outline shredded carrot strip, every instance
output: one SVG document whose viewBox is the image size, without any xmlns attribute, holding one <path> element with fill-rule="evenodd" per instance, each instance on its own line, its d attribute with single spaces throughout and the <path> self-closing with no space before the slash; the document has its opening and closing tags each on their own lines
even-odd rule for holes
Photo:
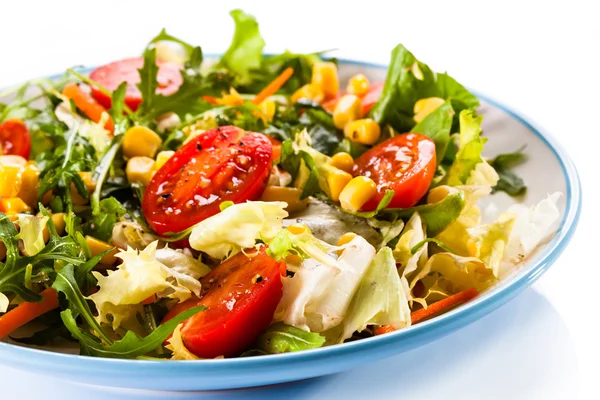
<svg viewBox="0 0 600 400">
<path fill-rule="evenodd" d="M 252 101 L 252 104 L 257 105 L 259 104 L 270 96 L 276 93 L 289 79 L 294 73 L 294 68 L 288 67 L 276 78 L 260 92 L 256 96 Z"/>
<path fill-rule="evenodd" d="M 89 94 L 85 92 L 75 83 L 68 83 L 63 89 L 62 94 L 73 101 L 78 108 L 94 122 L 99 123 L 101 120 L 103 113 L 107 113 L 107 110 Z M 112 134 L 114 130 L 114 124 L 110 115 L 105 125 L 105 129 L 109 130 Z"/>
<path fill-rule="evenodd" d="M 448 297 L 447 298 L 434 303 L 428 306 L 427 309 L 421 309 L 411 313 L 411 323 L 414 324 L 418 323 L 431 316 L 468 301 L 476 297 L 478 293 L 476 289 L 470 288 Z M 396 328 L 390 325 L 383 325 L 375 330 L 375 335 L 380 335 L 398 330 Z"/>
<path fill-rule="evenodd" d="M 141 302 L 142 305 L 148 305 L 153 303 L 156 302 L 157 298 L 156 294 L 153 294 Z"/>
<path fill-rule="evenodd" d="M 441 300 L 430 305 L 425 309 L 421 309 L 411 313 L 411 321 L 413 325 L 431 316 L 468 301 L 476 297 L 479 294 L 475 288 L 470 288 Z"/>
<path fill-rule="evenodd" d="M 50 287 L 40 293 L 43 299 L 41 302 L 33 303 L 27 302 L 20 305 L 0 317 L 0 340 L 15 330 L 47 312 L 52 310 L 58 307 L 58 296 L 56 291 Z"/>
</svg>

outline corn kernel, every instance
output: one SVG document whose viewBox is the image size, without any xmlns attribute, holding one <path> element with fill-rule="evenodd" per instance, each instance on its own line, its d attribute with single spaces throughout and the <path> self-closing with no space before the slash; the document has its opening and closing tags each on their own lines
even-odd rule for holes
<svg viewBox="0 0 600 400">
<path fill-rule="evenodd" d="M 274 101 L 270 100 L 265 100 L 259 104 L 258 107 L 262 114 L 269 122 L 272 121 L 274 116 L 276 112 L 276 105 Z"/>
<path fill-rule="evenodd" d="M 93 181 L 92 176 L 92 172 L 85 171 L 83 172 L 78 172 L 79 176 L 81 177 L 85 184 L 88 194 L 94 191 L 96 185 Z M 78 205 L 83 205 L 87 204 L 90 200 L 85 200 L 78 192 L 74 184 L 72 182 L 70 186 L 70 191 L 71 197 L 73 204 Z"/>
<path fill-rule="evenodd" d="M 346 186 L 352 179 L 352 175 L 340 169 L 335 168 L 327 174 L 327 180 L 328 194 L 331 199 L 336 202 L 340 199 L 340 195 Z"/>
<path fill-rule="evenodd" d="M 371 145 L 377 142 L 381 134 L 381 130 L 378 124 L 373 119 L 367 118 L 353 121 L 344 127 L 344 133 L 351 141 L 366 145 Z"/>
<path fill-rule="evenodd" d="M 114 247 L 107 243 L 90 236 L 85 236 L 85 239 L 90 251 L 91 255 L 95 256 Z M 115 248 L 103 257 L 100 261 L 101 264 L 110 265 L 115 264 L 116 258 L 115 256 L 119 250 Z"/>
<path fill-rule="evenodd" d="M 339 129 L 344 129 L 346 125 L 355 120 L 362 118 L 363 112 L 362 101 L 355 95 L 349 94 L 341 97 L 337 104 L 333 113 L 333 117 L 334 125 Z"/>
<path fill-rule="evenodd" d="M 155 172 L 154 168 L 155 162 L 152 158 L 146 157 L 133 157 L 127 162 L 126 171 L 127 178 L 130 183 L 138 183 L 147 186 L 152 178 Z"/>
<path fill-rule="evenodd" d="M 310 83 L 312 84 L 307 84 L 303 86 L 294 92 L 291 98 L 292 103 L 297 103 L 300 99 L 305 98 L 312 100 L 320 104 L 324 99 L 324 94 L 320 86 Z"/>
<path fill-rule="evenodd" d="M 20 156 L 16 155 L 0 155 L 0 166 L 18 166 L 22 167 L 26 166 L 27 162 L 28 161 L 24 158 Z"/>
<path fill-rule="evenodd" d="M 289 232 L 295 235 L 299 235 L 304 233 L 308 231 L 309 233 L 310 231 L 306 226 L 306 225 L 299 223 L 295 223 L 295 224 L 288 226 L 287 229 Z"/>
<path fill-rule="evenodd" d="M 14 165 L 0 165 L 0 197 L 16 197 L 21 189 L 23 167 Z"/>
<path fill-rule="evenodd" d="M 372 198 L 377 192 L 376 184 L 370 178 L 359 176 L 352 179 L 341 192 L 340 197 L 340 201 L 341 207 L 345 210 L 355 212 L 361 209 L 364 204 Z"/>
<path fill-rule="evenodd" d="M 436 97 L 427 98 L 421 99 L 416 102 L 414 106 L 414 115 L 413 119 L 418 123 L 420 122 L 428 115 L 444 103 L 445 101 L 444 99 Z"/>
<path fill-rule="evenodd" d="M 0 198 L 0 212 L 9 215 L 13 215 L 25 212 L 30 212 L 31 208 L 21 199 L 17 197 L 11 198 Z"/>
<path fill-rule="evenodd" d="M 62 236 L 65 232 L 66 225 L 64 217 L 65 217 L 65 213 L 56 213 L 51 215 L 51 219 L 59 236 Z"/>
<path fill-rule="evenodd" d="M 296 265 L 298 265 L 302 263 L 302 258 L 295 254 L 291 253 L 286 256 L 286 263 Z"/>
<path fill-rule="evenodd" d="M 286 211 L 290 213 L 305 209 L 308 205 L 308 198 L 300 199 L 302 192 L 300 189 L 292 187 L 267 186 L 264 191 L 261 198 L 262 201 L 282 201 L 287 203 Z"/>
<path fill-rule="evenodd" d="M 341 170 L 346 172 L 351 173 L 354 166 L 354 160 L 351 155 L 345 152 L 341 152 L 333 155 L 329 163 L 331 165 Z"/>
<path fill-rule="evenodd" d="M 352 232 L 347 232 L 342 235 L 338 241 L 337 245 L 340 246 L 342 246 L 349 243 L 350 242 L 357 236 L 357 234 Z"/>
<path fill-rule="evenodd" d="M 22 177 L 21 186 L 19 191 L 18 196 L 22 199 L 31 207 L 35 207 L 37 204 L 37 193 L 38 179 L 40 172 L 39 168 L 32 162 L 28 162 L 24 168 L 22 173 Z"/>
<path fill-rule="evenodd" d="M 239 106 L 243 105 L 245 101 L 244 100 L 241 96 L 234 88 L 230 88 L 230 92 L 229 94 L 225 94 L 220 98 L 216 99 L 217 104 L 221 105 L 230 106 Z"/>
<path fill-rule="evenodd" d="M 339 87 L 338 73 L 336 64 L 332 62 L 318 62 L 313 65 L 312 74 L 312 83 L 320 87 L 326 99 L 334 98 L 338 95 Z"/>
<path fill-rule="evenodd" d="M 360 97 L 364 96 L 368 93 L 370 84 L 368 78 L 363 74 L 357 74 L 352 76 L 349 81 L 347 87 L 347 93 L 354 94 Z"/>
<path fill-rule="evenodd" d="M 163 142 L 160 136 L 150 129 L 142 126 L 135 126 L 129 129 L 128 129 L 123 138 L 123 152 L 126 157 L 130 158 L 138 156 L 143 156 L 153 158 Z"/>
<path fill-rule="evenodd" d="M 160 151 L 156 157 L 156 161 L 154 167 L 155 170 L 157 171 L 176 153 L 173 151 L 168 150 L 168 151 Z"/>
</svg>

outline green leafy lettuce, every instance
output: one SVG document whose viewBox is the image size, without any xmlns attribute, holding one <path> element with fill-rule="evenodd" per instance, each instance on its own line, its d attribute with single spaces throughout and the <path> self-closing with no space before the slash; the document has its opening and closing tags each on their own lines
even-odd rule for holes
<svg viewBox="0 0 600 400">
<path fill-rule="evenodd" d="M 272 325 L 263 333 L 259 336 L 256 342 L 256 349 L 267 354 L 279 354 L 283 353 L 307 350 L 321 347 L 325 342 L 325 338 L 318 333 L 312 333 L 280 322 Z"/>
</svg>

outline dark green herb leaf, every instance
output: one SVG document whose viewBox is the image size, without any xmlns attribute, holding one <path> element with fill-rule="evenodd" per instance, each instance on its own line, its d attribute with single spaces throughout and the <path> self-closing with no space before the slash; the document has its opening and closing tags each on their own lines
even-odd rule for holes
<svg viewBox="0 0 600 400">
<path fill-rule="evenodd" d="M 262 352 L 269 354 L 278 354 L 282 353 L 300 351 L 322 347 L 325 342 L 325 338 L 318 333 L 312 333 L 280 322 L 272 325 L 257 339 L 257 349 L 259 353 L 253 353 L 249 355 L 263 354 Z"/>
<path fill-rule="evenodd" d="M 447 101 L 425 117 L 422 121 L 412 128 L 412 132 L 424 134 L 429 137 L 434 141 L 436 148 L 436 160 L 438 165 L 441 163 L 447 150 L 448 145 L 450 138 L 450 133 L 452 126 L 454 111 L 450 102 L 451 101 Z"/>
</svg>

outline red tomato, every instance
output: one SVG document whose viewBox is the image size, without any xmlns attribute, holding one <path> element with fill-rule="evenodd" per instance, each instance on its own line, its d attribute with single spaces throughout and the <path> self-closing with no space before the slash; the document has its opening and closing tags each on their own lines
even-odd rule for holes
<svg viewBox="0 0 600 400">
<path fill-rule="evenodd" d="M 90 78 L 104 87 L 111 92 L 117 89 L 122 82 L 128 82 L 126 93 L 125 102 L 129 108 L 135 111 L 139 106 L 142 100 L 142 96 L 137 86 L 140 81 L 139 69 L 143 67 L 144 61 L 142 57 L 121 60 L 100 67 L 96 69 L 90 74 Z M 159 68 L 157 77 L 158 83 L 157 93 L 167 96 L 175 93 L 183 81 L 180 72 L 180 66 L 175 64 L 157 61 Z M 96 100 L 106 108 L 111 108 L 111 98 L 96 88 L 92 87 L 92 94 Z"/>
<path fill-rule="evenodd" d="M 369 111 L 375 104 L 378 100 L 381 94 L 385 82 L 376 82 L 370 84 L 369 88 L 369 92 L 362 98 L 363 112 L 366 115 Z M 337 97 L 337 98 L 330 100 L 323 104 L 323 107 L 328 111 L 332 113 L 334 111 L 340 96 Z M 346 94 L 345 91 L 342 95 Z"/>
<path fill-rule="evenodd" d="M 397 192 L 387 207 L 392 208 L 406 208 L 414 206 L 427 192 L 435 175 L 436 163 L 435 144 L 431 139 L 423 135 L 415 133 L 408 133 L 393 137 L 383 142 L 361 155 L 355 162 L 353 176 L 365 176 L 370 178 L 376 183 L 378 193 L 363 206 L 362 210 L 374 210 L 388 189 Z"/>
<path fill-rule="evenodd" d="M 264 248 L 253 256 L 248 257 L 242 252 L 228 259 L 200 280 L 205 292 L 200 299 L 194 298 L 177 305 L 169 311 L 163 322 L 192 307 L 202 305 L 208 308 L 184 322 L 181 331 L 182 339 L 187 349 L 199 357 L 212 358 L 222 355 L 227 357 L 237 355 L 251 344 L 261 332 L 269 326 L 282 295 L 282 284 L 281 277 L 285 272 L 285 262 L 277 262 L 267 255 Z"/>
<path fill-rule="evenodd" d="M 146 189 L 142 203 L 143 212 L 150 226 L 159 234 L 181 231 L 219 212 L 220 203 L 227 200 L 237 203 L 258 199 L 266 186 L 272 165 L 272 146 L 268 138 L 260 133 L 248 132 L 233 126 L 226 126 L 206 131 L 194 138 L 179 149 L 154 176 Z"/>
<path fill-rule="evenodd" d="M 30 135 L 28 130 L 23 121 L 16 119 L 12 119 L 0 124 L 0 155 L 17 155 L 22 157 L 28 159 L 30 152 Z"/>
</svg>

